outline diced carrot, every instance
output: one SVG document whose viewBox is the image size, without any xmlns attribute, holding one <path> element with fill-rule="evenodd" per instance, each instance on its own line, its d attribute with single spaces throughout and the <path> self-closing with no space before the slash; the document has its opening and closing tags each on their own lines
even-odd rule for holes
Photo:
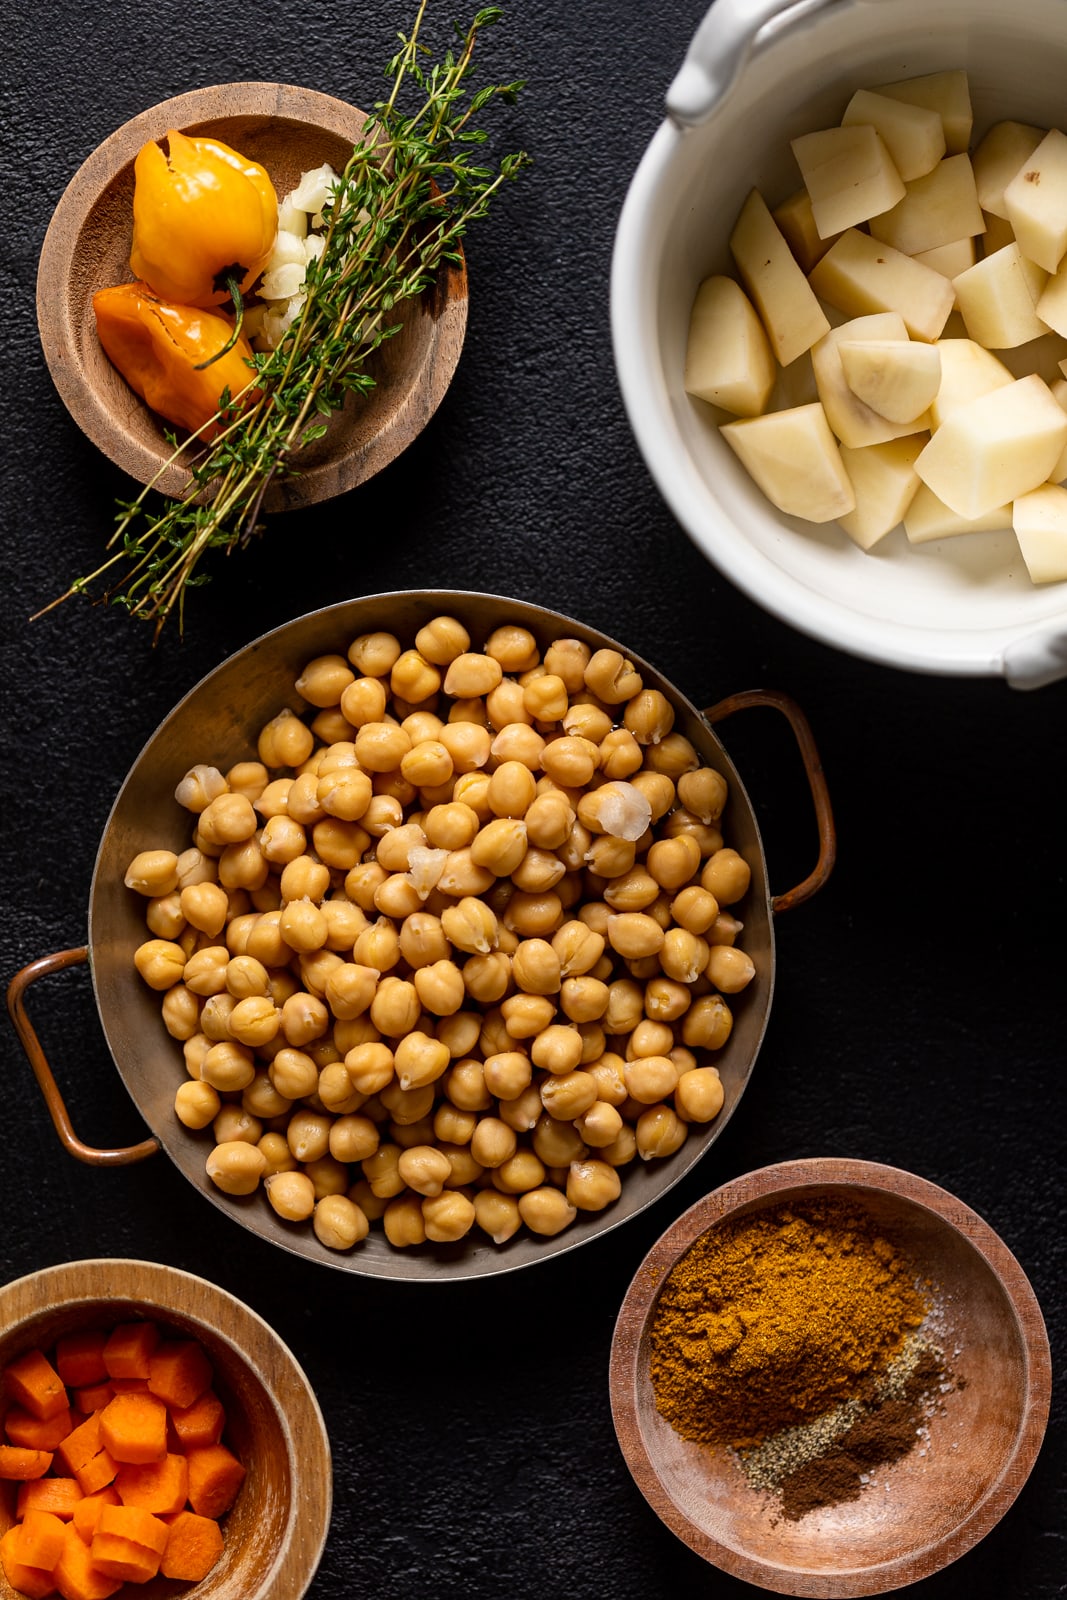
<svg viewBox="0 0 1067 1600">
<path fill-rule="evenodd" d="M 162 1401 L 149 1393 L 117 1393 L 100 1415 L 100 1443 L 118 1462 L 141 1464 L 162 1459 L 166 1453 L 167 1413 Z"/>
<path fill-rule="evenodd" d="M 149 1320 L 118 1325 L 113 1329 L 104 1346 L 103 1357 L 106 1370 L 109 1378 L 148 1378 L 150 1357 L 160 1340 L 159 1328 Z"/>
<path fill-rule="evenodd" d="M 123 1504 L 138 1506 L 157 1515 L 180 1511 L 185 1505 L 188 1494 L 188 1470 L 186 1457 L 169 1453 L 161 1461 L 142 1465 L 129 1465 L 121 1467 L 115 1479 L 115 1486 Z"/>
<path fill-rule="evenodd" d="M 56 1347 L 56 1368 L 64 1383 L 69 1387 L 79 1387 L 101 1383 L 108 1377 L 103 1354 L 108 1335 L 104 1330 L 86 1330 L 73 1333 L 58 1340 Z"/>
<path fill-rule="evenodd" d="M 197 1582 L 206 1576 L 218 1560 L 223 1551 L 223 1537 L 217 1521 L 184 1510 L 176 1516 L 171 1526 L 160 1569 L 162 1575 L 169 1578 Z"/>
<path fill-rule="evenodd" d="M 20 1524 L 15 1525 L 20 1529 L 16 1555 L 27 1565 L 50 1571 L 58 1560 L 64 1541 L 64 1522 L 54 1514 L 32 1509 Z"/>
<path fill-rule="evenodd" d="M 120 1504 L 120 1498 L 113 1483 L 100 1490 L 86 1495 L 75 1505 L 72 1520 L 74 1526 L 86 1544 L 90 1544 L 103 1506 Z"/>
<path fill-rule="evenodd" d="M 188 1408 L 210 1387 L 213 1375 L 211 1363 L 200 1343 L 195 1340 L 165 1340 L 156 1348 L 149 1360 L 149 1389 L 169 1407 Z"/>
<path fill-rule="evenodd" d="M 64 1600 L 106 1600 L 120 1588 L 121 1582 L 102 1573 L 92 1560 L 90 1549 L 71 1526 L 66 1533 L 63 1551 L 53 1571 L 54 1582 Z"/>
<path fill-rule="evenodd" d="M 53 1451 L 72 1429 L 73 1422 L 70 1410 L 65 1407 L 50 1418 L 42 1420 L 21 1406 L 12 1406 L 8 1411 L 4 1420 L 4 1429 L 9 1443 L 31 1449 Z"/>
<path fill-rule="evenodd" d="M 92 1563 L 101 1571 L 111 1577 L 137 1583 L 146 1582 L 155 1576 L 159 1569 L 160 1555 L 122 1536 L 102 1532 L 99 1524 L 91 1546 Z"/>
<path fill-rule="evenodd" d="M 0 1539 L 0 1564 L 10 1586 L 28 1600 L 44 1600 L 56 1591 L 51 1571 L 30 1566 L 18 1559 L 15 1553 L 21 1531 L 19 1525 L 10 1527 Z"/>
<path fill-rule="evenodd" d="M 75 1389 L 72 1393 L 72 1399 L 78 1410 L 87 1415 L 94 1411 L 103 1409 L 109 1402 L 115 1392 L 110 1382 L 104 1382 Z"/>
<path fill-rule="evenodd" d="M 178 1438 L 185 1449 L 192 1447 L 218 1443 L 221 1439 L 225 1423 L 225 1413 L 222 1405 L 215 1393 L 209 1389 L 187 1409 L 171 1408 L 171 1420 Z"/>
<path fill-rule="evenodd" d="M 0 1480 L 14 1481 L 39 1480 L 48 1472 L 52 1464 L 53 1456 L 51 1452 L 11 1445 L 0 1445 Z"/>
<path fill-rule="evenodd" d="M 60 1443 L 56 1451 L 59 1466 L 69 1475 L 75 1475 L 102 1447 L 100 1433 L 100 1413 L 95 1413 L 72 1431 Z"/>
<path fill-rule="evenodd" d="M 14 1401 L 42 1420 L 50 1419 L 67 1408 L 69 1403 L 66 1389 L 61 1379 L 43 1352 L 34 1348 L 7 1367 L 4 1376 L 4 1385 Z"/>
<path fill-rule="evenodd" d="M 30 1510 L 48 1511 L 66 1521 L 72 1517 L 75 1505 L 83 1498 L 81 1489 L 73 1478 L 56 1476 L 21 1482 L 16 1501 L 16 1517 L 21 1521 Z"/>
<path fill-rule="evenodd" d="M 158 1556 L 162 1555 L 167 1543 L 169 1531 L 167 1526 L 158 1518 L 139 1506 L 121 1505 L 104 1507 L 97 1526 L 100 1533 L 122 1537 Z"/>
<path fill-rule="evenodd" d="M 187 1454 L 188 1472 L 188 1496 L 190 1505 L 194 1511 L 204 1516 L 219 1517 L 230 1508 L 246 1475 L 246 1469 L 225 1445 L 216 1444 L 190 1449 Z"/>
<path fill-rule="evenodd" d="M 89 1495 L 97 1492 L 113 1482 L 119 1469 L 119 1464 L 106 1449 L 102 1449 L 87 1461 L 85 1465 L 77 1469 L 74 1475 L 84 1494 Z"/>
</svg>

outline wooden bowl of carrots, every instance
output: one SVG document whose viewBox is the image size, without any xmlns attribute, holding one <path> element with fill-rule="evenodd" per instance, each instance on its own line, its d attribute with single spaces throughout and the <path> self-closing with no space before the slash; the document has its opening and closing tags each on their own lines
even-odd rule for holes
<svg viewBox="0 0 1067 1600">
<path fill-rule="evenodd" d="M 70 1600 L 90 1600 L 112 1591 L 152 1599 L 194 1590 L 200 1600 L 300 1600 L 316 1572 L 329 1525 L 332 1489 L 330 1450 L 323 1419 L 307 1378 L 278 1336 L 242 1302 L 206 1280 L 158 1263 L 98 1258 L 45 1268 L 0 1289 L 0 1600 L 59 1591 Z M 187 1495 L 183 1508 L 160 1511 L 164 1475 L 175 1464 L 183 1480 L 169 1505 Z M 150 1435 L 165 1412 L 165 1453 L 161 1458 Z M 35 1588 L 62 1563 L 61 1583 Z M 143 1550 L 151 1545 L 164 1546 L 152 1563 Z M 107 1445 L 127 1462 L 116 1466 Z M 111 1570 L 101 1579 L 96 1557 Z M 122 1572 L 136 1587 L 117 1582 Z"/>
</svg>

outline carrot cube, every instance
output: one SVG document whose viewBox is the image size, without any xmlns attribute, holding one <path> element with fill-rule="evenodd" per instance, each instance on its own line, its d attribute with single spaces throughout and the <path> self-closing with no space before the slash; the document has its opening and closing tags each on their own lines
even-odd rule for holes
<svg viewBox="0 0 1067 1600">
<path fill-rule="evenodd" d="M 83 1541 L 75 1529 L 71 1527 L 66 1530 L 63 1551 L 53 1571 L 54 1582 L 64 1600 L 106 1600 L 120 1588 L 122 1582 L 102 1573 L 92 1560 L 90 1549 Z"/>
<path fill-rule="evenodd" d="M 80 1487 L 72 1477 L 43 1477 L 30 1481 L 21 1482 L 16 1501 L 16 1517 L 21 1521 L 30 1510 L 47 1511 L 66 1521 L 72 1517 L 74 1508 L 83 1496 Z"/>
<path fill-rule="evenodd" d="M 100 1414 L 96 1413 L 70 1432 L 60 1443 L 56 1451 L 59 1465 L 69 1475 L 76 1475 L 79 1468 L 83 1467 L 102 1448 L 100 1433 Z"/>
<path fill-rule="evenodd" d="M 98 1410 L 102 1410 L 109 1402 L 115 1392 L 110 1382 L 101 1382 L 72 1390 L 72 1401 L 79 1411 L 86 1415 Z"/>
<path fill-rule="evenodd" d="M 161 1342 L 150 1358 L 148 1382 L 150 1391 L 162 1399 L 168 1407 L 188 1408 L 209 1388 L 213 1375 L 213 1369 L 204 1349 L 197 1340 L 170 1340 Z"/>
<path fill-rule="evenodd" d="M 169 1578 L 197 1582 L 204 1578 L 216 1563 L 223 1551 L 223 1537 L 217 1522 L 192 1512 L 185 1511 L 178 1514 L 171 1525 L 160 1568 L 161 1575 Z"/>
<path fill-rule="evenodd" d="M 4 1386 L 13 1400 L 41 1420 L 48 1420 L 67 1408 L 69 1403 L 66 1389 L 59 1375 L 42 1352 L 34 1348 L 8 1366 L 4 1375 Z"/>
<path fill-rule="evenodd" d="M 189 1449 L 187 1454 L 188 1472 L 188 1497 L 190 1505 L 195 1512 L 208 1517 L 219 1517 L 230 1508 L 246 1475 L 246 1470 L 237 1458 L 222 1443 Z"/>
<path fill-rule="evenodd" d="M 122 1536 L 102 1532 L 98 1524 L 90 1550 L 92 1561 L 96 1568 L 110 1577 L 137 1583 L 146 1582 L 155 1576 L 159 1569 L 160 1559 L 159 1555 Z"/>
<path fill-rule="evenodd" d="M 86 1495 L 75 1505 L 72 1520 L 73 1525 L 86 1544 L 90 1545 L 103 1505 L 116 1505 L 120 1503 L 119 1495 L 113 1484 L 109 1484 L 101 1490 Z"/>
<path fill-rule="evenodd" d="M 56 1346 L 56 1368 L 64 1383 L 69 1387 L 80 1387 L 99 1383 L 107 1379 L 107 1372 L 103 1354 L 108 1335 L 103 1330 L 87 1330 L 69 1335 L 59 1339 Z"/>
<path fill-rule="evenodd" d="M 53 1456 L 51 1452 L 11 1445 L 0 1445 L 0 1480 L 14 1481 L 39 1480 L 48 1472 L 52 1464 Z"/>
<path fill-rule="evenodd" d="M 74 1475 L 84 1495 L 94 1494 L 113 1482 L 119 1469 L 119 1465 L 106 1449 L 101 1449 L 82 1467 L 76 1470 Z"/>
<path fill-rule="evenodd" d="M 64 1542 L 64 1522 L 52 1513 L 30 1510 L 19 1526 L 17 1557 L 27 1565 L 50 1571 L 58 1559 Z"/>
<path fill-rule="evenodd" d="M 0 1565 L 10 1586 L 28 1600 L 43 1600 L 56 1592 L 51 1570 L 31 1566 L 19 1559 L 16 1553 L 20 1540 L 21 1529 L 18 1525 L 10 1527 L 0 1539 Z"/>
<path fill-rule="evenodd" d="M 99 1415 L 101 1444 L 115 1460 L 124 1463 L 142 1464 L 162 1459 L 166 1453 L 167 1413 L 163 1402 L 148 1393 L 119 1392 Z"/>
<path fill-rule="evenodd" d="M 106 1507 L 101 1512 L 98 1524 L 98 1531 L 103 1534 L 119 1536 L 161 1557 L 167 1543 L 169 1529 L 160 1519 L 140 1507 L 120 1504 Z"/>
<path fill-rule="evenodd" d="M 103 1358 L 107 1374 L 112 1379 L 147 1379 L 149 1371 L 149 1358 L 161 1339 L 157 1325 L 148 1321 L 139 1321 L 115 1326 L 108 1338 L 103 1349 Z"/>
<path fill-rule="evenodd" d="M 9 1443 L 37 1450 L 55 1451 L 58 1445 L 67 1435 L 74 1425 L 70 1410 L 65 1407 L 50 1418 L 42 1420 L 23 1407 L 11 1406 L 4 1420 L 4 1427 Z"/>
<path fill-rule="evenodd" d="M 184 1508 L 188 1494 L 188 1470 L 186 1457 L 169 1453 L 161 1461 L 142 1465 L 129 1465 L 121 1467 L 115 1479 L 115 1486 L 123 1504 L 138 1506 L 158 1516 L 179 1511 Z"/>
<path fill-rule="evenodd" d="M 213 1444 L 220 1442 L 225 1424 L 225 1413 L 221 1403 L 213 1391 L 209 1389 L 187 1408 L 171 1408 L 171 1421 L 183 1448 Z"/>
</svg>

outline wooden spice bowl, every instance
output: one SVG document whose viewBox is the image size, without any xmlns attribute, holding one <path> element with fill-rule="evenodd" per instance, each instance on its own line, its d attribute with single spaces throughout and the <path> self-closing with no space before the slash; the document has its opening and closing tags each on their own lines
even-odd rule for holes
<svg viewBox="0 0 1067 1600">
<path fill-rule="evenodd" d="M 44 355 L 58 392 L 77 425 L 117 465 L 142 484 L 154 479 L 161 492 L 177 496 L 188 483 L 188 471 L 178 463 L 161 470 L 172 454 L 161 419 L 149 410 L 107 359 L 97 336 L 91 297 L 98 289 L 133 280 L 128 261 L 132 231 L 133 162 L 145 142 L 163 138 L 169 129 L 217 137 L 266 168 L 280 197 L 297 184 L 301 173 L 327 162 L 340 171 L 364 127 L 364 113 L 332 96 L 279 83 L 243 82 L 202 88 L 160 103 L 118 128 L 86 159 L 59 201 L 43 242 L 37 281 L 37 316 Z M 367 365 L 377 384 L 367 397 L 350 396 L 323 438 L 299 453 L 299 475 L 274 482 L 263 503 L 269 512 L 315 503 L 357 486 L 386 466 L 421 432 L 443 398 L 458 363 L 466 329 L 467 287 L 465 267 L 445 266 L 432 290 L 402 309 L 401 331 L 385 341 Z"/>
<path fill-rule="evenodd" d="M 861 1161 L 824 1158 L 775 1164 L 728 1183 L 698 1202 L 669 1228 L 642 1262 L 623 1301 L 614 1335 L 610 1372 L 611 1403 L 619 1443 L 636 1484 L 664 1523 L 705 1561 L 755 1585 L 786 1595 L 835 1597 L 877 1595 L 924 1578 L 951 1563 L 989 1532 L 1016 1498 L 1036 1459 L 1047 1421 L 1051 1382 L 1049 1346 L 1040 1307 L 1019 1264 L 986 1222 L 947 1192 L 903 1170 Z M 674 1266 L 696 1240 L 719 1223 L 793 1201 L 834 1196 L 866 1212 L 916 1266 L 916 1278 L 933 1284 L 939 1337 L 962 1383 L 929 1421 L 929 1440 L 879 1473 L 859 1498 L 786 1521 L 773 1501 L 751 1488 L 731 1454 L 682 1439 L 656 1409 L 650 1374 L 650 1329 L 660 1290 Z"/>
<path fill-rule="evenodd" d="M 331 1451 L 322 1416 L 308 1380 L 288 1348 L 255 1312 L 215 1284 L 165 1265 L 135 1260 L 89 1259 L 42 1269 L 0 1288 L 0 1372 L 31 1348 L 50 1349 L 60 1337 L 82 1329 L 109 1328 L 127 1320 L 152 1319 L 173 1336 L 199 1339 L 215 1368 L 213 1385 L 227 1412 L 227 1439 L 248 1471 L 232 1510 L 223 1518 L 224 1552 L 213 1571 L 195 1587 L 158 1577 L 136 1589 L 147 1600 L 182 1594 L 201 1600 L 300 1600 L 309 1587 L 321 1557 L 330 1520 L 332 1493 Z M 0 1535 L 13 1523 L 16 1484 L 0 1483 Z M 0 1568 L 0 1600 L 20 1599 Z M 0 1423 L 9 1405 L 0 1388 Z"/>
</svg>

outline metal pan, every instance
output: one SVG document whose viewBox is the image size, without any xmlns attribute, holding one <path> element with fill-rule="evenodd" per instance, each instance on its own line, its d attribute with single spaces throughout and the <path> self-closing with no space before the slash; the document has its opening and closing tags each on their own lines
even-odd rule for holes
<svg viewBox="0 0 1067 1600">
<path fill-rule="evenodd" d="M 403 591 L 344 602 L 294 620 L 248 645 L 210 673 L 172 711 L 137 757 L 116 799 L 100 843 L 90 893 L 87 945 L 40 958 L 19 972 L 9 985 L 8 1005 L 62 1142 L 73 1157 L 104 1167 L 139 1161 L 163 1148 L 192 1184 L 225 1215 L 286 1250 L 342 1271 L 393 1279 L 442 1280 L 480 1276 L 531 1266 L 616 1228 L 664 1194 L 692 1168 L 727 1126 L 752 1073 L 768 1020 L 775 983 L 774 917 L 815 894 L 833 868 L 835 838 L 830 804 L 811 730 L 799 708 L 784 694 L 747 690 L 701 713 L 661 674 L 623 645 L 569 617 L 528 603 L 486 594 L 443 591 Z M 603 1212 L 584 1214 L 554 1239 L 520 1233 L 500 1248 L 475 1231 L 457 1244 L 396 1251 L 377 1230 L 347 1255 L 325 1249 L 308 1227 L 295 1229 L 278 1219 L 260 1193 L 241 1200 L 219 1193 L 204 1172 L 211 1134 L 192 1135 L 175 1118 L 172 1098 L 185 1073 L 179 1048 L 162 1027 L 158 995 L 145 986 L 133 967 L 132 954 L 145 937 L 142 900 L 123 886 L 127 864 L 142 849 L 170 844 L 181 851 L 189 838 L 189 815 L 173 800 L 177 781 L 195 762 L 207 760 L 224 770 L 250 753 L 260 728 L 284 705 L 297 705 L 292 684 L 308 659 L 345 649 L 362 632 L 384 628 L 409 641 L 425 622 L 442 612 L 458 616 L 478 643 L 504 620 L 530 628 L 542 647 L 561 635 L 620 650 L 640 669 L 646 687 L 659 688 L 675 707 L 676 726 L 729 782 L 730 796 L 723 824 L 724 837 L 750 864 L 753 881 L 743 906 L 744 946 L 756 965 L 756 978 L 732 1003 L 736 1025 L 716 1060 L 726 1096 L 716 1121 L 694 1131 L 673 1158 L 627 1166 L 620 1199 Z M 122 1080 L 154 1136 L 128 1147 L 99 1149 L 78 1139 L 25 1007 L 25 991 L 40 976 L 88 960 L 102 1027 Z M 786 893 L 772 896 L 756 817 L 738 773 L 711 726 L 742 709 L 769 705 L 787 716 L 798 742 L 815 808 L 819 845 L 818 862 L 808 878 Z"/>
</svg>

